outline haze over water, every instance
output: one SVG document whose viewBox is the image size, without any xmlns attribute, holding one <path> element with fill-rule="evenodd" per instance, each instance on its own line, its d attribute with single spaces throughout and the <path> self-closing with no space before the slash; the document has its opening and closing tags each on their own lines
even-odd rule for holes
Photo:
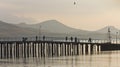
<svg viewBox="0 0 120 67">
<path fill-rule="evenodd" d="M 97 55 L 98 54 L 94 55 L 96 54 L 92 55 L 88 55 L 72 56 L 61 57 L 45 58 L 40 59 L 42 58 L 36 58 L 20 59 L 6 59 L 0 60 L 0 67 L 120 67 L 120 63 L 119 65 L 120 60 L 118 59 L 120 59 L 119 54 L 120 56 L 120 51 L 110 51 L 108 52 L 102 52 L 101 54 Z"/>
<path fill-rule="evenodd" d="M 113 37 L 114 41 L 115 44 L 120 43 L 118 40 L 120 40 L 119 38 L 120 32 L 120 17 L 120 1 L 118 0 L 0 0 L 0 37 L 4 35 L 5 37 L 14 36 L 23 37 L 23 35 L 24 33 L 24 36 L 29 35 L 29 36 L 34 35 L 36 36 L 36 33 L 39 37 L 42 33 L 45 35 L 44 32 L 50 36 L 55 36 L 55 34 L 50 34 L 52 35 L 48 34 L 53 30 L 53 32 L 57 33 L 56 31 L 64 33 L 64 32 L 67 33 L 66 35 L 60 34 L 56 34 L 56 36 L 65 36 L 69 33 L 72 34 L 68 36 L 73 36 L 73 34 L 77 37 L 81 37 L 85 38 L 85 34 L 87 39 L 89 37 L 93 39 L 107 39 L 108 37 L 106 33 L 107 28 L 97 31 L 100 33 L 93 32 L 90 34 L 89 35 L 90 31 L 77 30 L 80 29 L 91 30 L 96 30 L 102 28 L 106 26 L 112 26 L 113 30 L 112 29 L 110 30 L 111 32 L 115 30 L 116 30 L 114 34 L 115 35 L 110 35 Z M 48 57 L 42 58 L 31 58 L 23 59 L 25 58 L 15 59 L 0 59 L 0 67 L 120 67 L 119 60 L 120 59 L 119 54 L 120 56 L 120 51 L 110 51 L 106 52 L 101 52 L 101 54 L 86 55 L 72 56 L 66 56 L 56 57 L 46 58 Z M 58 25 L 58 23 L 55 25 L 54 26 L 53 23 L 46 24 L 49 26 L 45 26 L 41 25 L 42 26 L 41 29 L 39 23 L 46 20 L 51 20 L 51 19 L 60 21 L 63 24 Z M 28 23 L 22 25 L 26 25 L 29 27 L 31 27 L 28 29 L 27 27 L 17 26 L 18 23 Z M 2 49 L 3 56 L 6 55 L 5 51 Z M 5 41 L 4 37 L 1 41 Z M 28 26 L 29 24 L 33 24 L 33 26 L 30 25 L 30 26 Z M 36 26 L 34 24 L 38 25 L 38 27 L 37 29 Z M 69 26 L 71 27 L 66 27 L 65 25 Z M 102 31 L 102 35 L 99 31 Z M 77 28 L 78 29 L 73 29 L 73 28 Z M 34 26 L 36 28 L 32 28 Z M 105 32 L 104 34 L 103 32 L 104 30 Z M 24 38 L 25 40 L 26 42 L 26 38 Z M 3 23 L 6 22 L 8 23 Z M 57 27 L 52 27 L 55 26 Z M 116 28 L 113 27 L 115 26 Z M 42 31 L 43 28 L 43 33 Z M 9 39 L 8 37 L 7 40 Z M 37 42 L 37 37 L 36 40 Z M 82 36 L 81 34 L 82 32 Z"/>
</svg>

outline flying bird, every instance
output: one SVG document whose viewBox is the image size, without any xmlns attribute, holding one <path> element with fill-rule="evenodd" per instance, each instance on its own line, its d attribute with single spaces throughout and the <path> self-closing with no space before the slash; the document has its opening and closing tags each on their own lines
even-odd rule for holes
<svg viewBox="0 0 120 67">
<path fill-rule="evenodd" d="M 74 2 L 74 5 L 76 5 L 76 2 Z"/>
</svg>

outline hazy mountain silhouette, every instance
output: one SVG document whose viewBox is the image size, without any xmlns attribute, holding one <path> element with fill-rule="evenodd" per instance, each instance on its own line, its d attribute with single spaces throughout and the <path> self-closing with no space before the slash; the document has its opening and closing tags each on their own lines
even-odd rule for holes
<svg viewBox="0 0 120 67">
<path fill-rule="evenodd" d="M 71 37 L 71 36 L 75 37 L 84 38 L 88 38 L 90 37 L 94 39 L 96 38 L 97 39 L 101 39 L 105 38 L 104 39 L 108 38 L 108 32 L 107 34 L 108 30 L 108 27 L 107 27 L 101 29 L 96 31 L 89 31 L 78 29 L 72 28 L 63 24 L 58 21 L 54 20 L 47 20 L 49 21 L 45 21 L 37 24 L 30 24 L 22 23 L 15 25 L 17 24 L 11 24 L 0 21 L 0 36 L 33 36 L 40 35 L 38 34 L 54 37 L 52 36 L 57 37 L 64 37 L 66 36 Z M 115 37 L 115 36 L 116 31 L 120 31 L 119 30 L 112 26 L 109 27 L 111 29 L 111 33 L 112 33 L 111 35 L 114 39 Z M 112 35 L 113 33 L 114 35 Z"/>
<path fill-rule="evenodd" d="M 106 27 L 105 27 L 96 31 L 96 32 L 103 33 L 108 33 L 108 28 L 110 28 L 111 34 L 115 34 L 115 36 L 117 31 L 119 33 L 120 30 L 116 28 L 113 26 L 108 26 Z"/>
<path fill-rule="evenodd" d="M 5 37 L 9 36 L 7 37 L 18 36 L 22 36 L 31 35 L 35 33 L 30 29 L 23 28 L 16 26 L 12 24 L 7 23 L 2 21 L 0 21 L 0 35 L 1 37 Z"/>
<path fill-rule="evenodd" d="M 89 31 L 78 29 L 72 28 L 63 24 L 56 20 L 47 20 L 49 21 L 45 21 L 37 24 L 29 24 L 21 23 L 17 25 L 17 26 L 25 28 L 30 28 L 35 29 L 39 31 L 42 31 L 40 32 L 44 35 L 51 36 L 63 37 L 68 36 L 78 37 L 83 38 L 90 38 L 88 37 L 95 38 L 106 38 L 107 36 L 106 35 L 108 34 L 99 33 L 96 31 Z M 43 31 L 40 30 L 44 30 L 45 32 L 44 34 Z"/>
<path fill-rule="evenodd" d="M 63 24 L 56 20 L 47 20 L 49 21 L 45 21 L 37 24 L 31 24 L 31 25 L 23 23 L 22 24 L 18 24 L 18 26 L 23 27 L 27 28 L 25 27 L 30 28 L 32 28 L 40 30 L 41 28 L 41 30 L 45 30 L 52 33 L 66 33 L 67 34 L 75 32 L 78 33 L 76 32 L 83 33 L 87 33 L 90 31 L 83 30 L 72 28 Z"/>
</svg>

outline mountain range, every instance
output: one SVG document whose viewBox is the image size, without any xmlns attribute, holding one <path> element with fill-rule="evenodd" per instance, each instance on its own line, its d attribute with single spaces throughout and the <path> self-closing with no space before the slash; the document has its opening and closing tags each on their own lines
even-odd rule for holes
<svg viewBox="0 0 120 67">
<path fill-rule="evenodd" d="M 16 26 L 17 25 L 7 23 L 2 21 L 0 21 L 0 37 L 11 37 L 16 36 L 14 37 L 18 36 L 22 37 L 20 36 L 26 36 L 26 35 L 30 36 L 34 34 L 34 32 L 30 29 L 28 29 Z"/>
<path fill-rule="evenodd" d="M 111 31 L 111 35 L 114 39 L 117 31 L 118 32 L 120 31 L 116 28 L 112 26 L 108 26 L 98 30 L 94 31 L 90 31 L 78 29 L 72 28 L 63 24 L 56 20 L 46 20 L 48 21 L 44 21 L 36 24 L 28 24 L 24 23 L 16 24 L 12 24 L 1 21 L 0 22 L 0 37 L 17 37 L 30 36 L 43 35 L 53 37 L 63 37 L 67 36 L 69 37 L 73 36 L 74 37 L 85 38 L 89 38 L 89 37 L 93 38 L 102 39 L 100 38 L 104 39 L 108 38 L 108 29 L 109 27 Z"/>
</svg>

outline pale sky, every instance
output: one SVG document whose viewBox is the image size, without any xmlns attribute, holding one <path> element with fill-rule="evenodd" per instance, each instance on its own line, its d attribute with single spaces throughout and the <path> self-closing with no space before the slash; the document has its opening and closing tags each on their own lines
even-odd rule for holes
<svg viewBox="0 0 120 67">
<path fill-rule="evenodd" d="M 5 22 L 12 23 L 19 23 L 24 22 L 32 24 L 41 22 L 47 20 L 57 20 L 66 25 L 71 27 L 80 29 L 89 30 L 96 30 L 102 28 L 106 26 L 115 26 L 115 27 L 120 29 L 120 0 L 4 0 L 0 0 L 0 20 L 7 21 Z M 76 2 L 76 5 L 74 5 L 74 1 Z"/>
</svg>

